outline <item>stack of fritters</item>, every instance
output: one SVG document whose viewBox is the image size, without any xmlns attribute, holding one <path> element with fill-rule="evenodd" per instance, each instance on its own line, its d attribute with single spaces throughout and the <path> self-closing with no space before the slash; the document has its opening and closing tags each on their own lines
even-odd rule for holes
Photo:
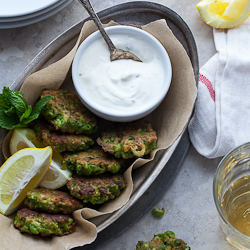
<svg viewBox="0 0 250 250">
<path fill-rule="evenodd" d="M 37 138 L 45 146 L 49 145 L 56 151 L 63 154 L 63 164 L 76 173 L 66 185 L 70 194 L 59 191 L 54 191 L 42 189 L 35 189 L 28 193 L 24 203 L 32 210 L 24 209 L 18 212 L 14 224 L 18 228 L 23 232 L 45 236 L 54 235 L 62 235 L 70 233 L 75 230 L 75 221 L 67 214 L 70 214 L 77 209 L 81 209 L 85 203 L 100 204 L 119 196 L 126 185 L 123 175 L 119 173 L 125 164 L 125 159 L 137 157 L 142 157 L 147 154 L 156 147 L 156 134 L 149 122 L 139 121 L 126 124 L 114 124 L 107 128 L 97 140 L 98 145 L 93 146 L 94 140 L 89 136 L 97 131 L 97 123 L 94 115 L 84 107 L 77 96 L 67 91 L 61 90 L 46 90 L 42 92 L 41 98 L 50 95 L 54 96 L 41 111 L 48 122 L 41 122 L 40 120 L 34 128 L 37 134 Z M 57 214 L 53 215 L 32 211 L 34 210 L 50 213 L 60 213 L 68 215 L 62 215 Z"/>
<path fill-rule="evenodd" d="M 118 173 L 125 162 L 120 159 L 116 159 L 97 146 L 90 148 L 89 147 L 94 144 L 94 140 L 89 135 L 97 131 L 97 126 L 95 116 L 84 107 L 77 96 L 67 91 L 61 90 L 47 90 L 42 93 L 41 98 L 50 95 L 54 96 L 47 104 L 42 113 L 51 125 L 45 125 L 41 122 L 36 125 L 35 128 L 37 135 L 37 139 L 45 145 L 50 145 L 55 150 L 60 153 L 64 152 L 63 160 L 62 164 L 66 165 L 71 170 L 75 171 L 77 175 L 90 176 L 99 175 L 108 172 L 112 174 Z M 108 195 L 106 193 L 105 198 L 99 199 L 104 202 L 117 196 L 117 191 L 111 188 Z M 84 202 L 90 201 L 97 196 L 97 193 L 102 193 L 102 190 L 97 192 L 98 186 L 94 193 L 93 191 L 88 192 L 89 200 L 85 197 Z M 92 189 L 96 184 L 100 178 L 98 177 L 87 178 L 86 183 L 92 185 Z M 113 175 L 104 177 L 108 180 L 113 181 Z M 125 187 L 125 180 L 124 183 L 119 189 L 120 190 Z M 119 178 L 123 179 L 121 174 Z M 108 181 L 106 185 L 109 187 Z M 86 192 L 86 188 L 84 188 L 84 192 Z M 98 202 L 99 205 L 102 202 Z"/>
</svg>

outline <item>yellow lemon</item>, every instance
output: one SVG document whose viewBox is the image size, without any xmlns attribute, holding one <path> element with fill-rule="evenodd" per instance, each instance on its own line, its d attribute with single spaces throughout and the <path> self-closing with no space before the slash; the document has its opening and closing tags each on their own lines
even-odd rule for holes
<svg viewBox="0 0 250 250">
<path fill-rule="evenodd" d="M 41 142 L 37 141 L 36 138 L 36 134 L 34 130 L 29 128 L 18 128 L 14 130 L 11 138 L 9 148 L 10 146 L 10 151 L 11 155 L 15 153 L 21 149 L 28 148 L 36 148 L 36 147 L 40 148 L 44 147 Z"/>
<path fill-rule="evenodd" d="M 55 189 L 59 188 L 67 183 L 68 179 L 72 176 L 72 171 L 61 165 L 62 160 L 62 156 L 58 153 L 54 151 L 53 150 L 53 154 L 51 163 L 50 167 L 48 171 L 42 180 L 39 184 L 39 188 L 40 187 L 51 189 Z M 36 140 L 36 134 L 34 130 L 27 128 L 16 128 L 18 129 L 14 129 L 11 140 L 10 141 L 10 150 L 11 154 L 13 154 L 19 150 L 25 148 L 45 147 L 40 142 Z"/>
<path fill-rule="evenodd" d="M 216 28 L 233 28 L 238 26 L 239 25 L 249 16 L 250 12 L 250 0 L 201 0 L 196 6 L 200 14 L 202 19 L 209 25 Z"/>
<path fill-rule="evenodd" d="M 52 161 L 50 167 L 48 171 L 42 180 L 39 185 L 39 187 L 41 187 L 49 189 L 56 189 L 61 187 L 66 184 L 72 175 L 72 171 L 70 170 L 65 166 L 64 166 L 61 164 L 62 160 L 62 156 L 58 153 L 54 151 L 53 152 L 53 156 Z"/>
<path fill-rule="evenodd" d="M 0 212 L 5 215 L 9 215 L 18 209 L 19 204 L 23 201 L 26 196 L 27 192 L 38 186 L 44 176 L 49 168 L 51 162 L 52 156 L 52 151 L 51 147 L 41 148 L 42 149 L 35 148 L 31 148 L 23 149 L 19 151 L 7 159 L 0 169 Z"/>
</svg>

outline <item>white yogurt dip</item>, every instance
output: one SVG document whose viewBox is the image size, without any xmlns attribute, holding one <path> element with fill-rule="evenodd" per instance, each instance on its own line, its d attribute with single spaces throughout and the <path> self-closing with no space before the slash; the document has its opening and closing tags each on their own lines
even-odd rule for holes
<svg viewBox="0 0 250 250">
<path fill-rule="evenodd" d="M 147 106 L 151 106 L 155 100 L 155 96 L 160 95 L 163 90 L 166 72 L 164 72 L 163 64 L 160 59 L 160 55 L 153 49 L 152 45 L 138 36 L 123 34 L 111 34 L 110 36 L 112 41 L 117 48 L 132 52 L 143 61 L 139 62 L 124 59 L 110 62 L 110 53 L 107 46 L 102 37 L 94 41 L 86 50 L 81 57 L 78 70 L 80 85 L 88 102 L 93 104 L 93 106 L 103 108 L 108 112 L 124 115 L 138 112 Z"/>
</svg>

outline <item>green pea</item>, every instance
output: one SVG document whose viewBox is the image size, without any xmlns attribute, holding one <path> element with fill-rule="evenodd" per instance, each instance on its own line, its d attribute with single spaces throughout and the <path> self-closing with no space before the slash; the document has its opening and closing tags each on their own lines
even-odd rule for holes
<svg viewBox="0 0 250 250">
<path fill-rule="evenodd" d="M 75 221 L 71 218 L 69 218 L 68 221 L 68 222 L 70 225 Z"/>
<path fill-rule="evenodd" d="M 181 243 L 181 241 L 179 240 L 175 240 L 174 244 L 177 246 L 179 246 Z"/>
<path fill-rule="evenodd" d="M 166 234 L 166 235 L 172 238 L 175 238 L 175 234 L 171 231 L 168 231 L 164 233 Z"/>
<path fill-rule="evenodd" d="M 34 195 L 34 201 L 37 202 L 38 198 L 42 196 L 38 194 L 36 195 Z"/>
<path fill-rule="evenodd" d="M 162 209 L 154 208 L 152 211 L 153 215 L 157 217 L 162 217 L 164 215 L 165 211 L 165 210 L 163 207 Z"/>
<path fill-rule="evenodd" d="M 36 226 L 31 224 L 29 227 L 31 233 L 35 234 L 39 234 L 38 230 L 37 230 Z"/>
</svg>

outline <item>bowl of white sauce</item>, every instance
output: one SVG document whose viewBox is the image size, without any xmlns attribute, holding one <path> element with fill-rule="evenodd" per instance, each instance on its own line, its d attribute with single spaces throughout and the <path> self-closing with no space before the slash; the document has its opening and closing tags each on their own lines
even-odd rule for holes
<svg viewBox="0 0 250 250">
<path fill-rule="evenodd" d="M 99 31 L 95 32 L 85 39 L 78 49 L 74 58 L 72 68 L 72 76 L 74 85 L 82 103 L 91 111 L 99 117 L 112 121 L 123 122 L 127 122 L 139 119 L 147 115 L 158 107 L 167 93 L 171 82 L 172 74 L 172 69 L 170 60 L 166 51 L 160 42 L 150 34 L 138 28 L 127 26 L 113 26 L 105 29 L 115 46 L 120 49 L 131 52 L 141 59 L 142 63 L 128 59 L 124 59 L 111 62 L 109 50 Z"/>
</svg>

